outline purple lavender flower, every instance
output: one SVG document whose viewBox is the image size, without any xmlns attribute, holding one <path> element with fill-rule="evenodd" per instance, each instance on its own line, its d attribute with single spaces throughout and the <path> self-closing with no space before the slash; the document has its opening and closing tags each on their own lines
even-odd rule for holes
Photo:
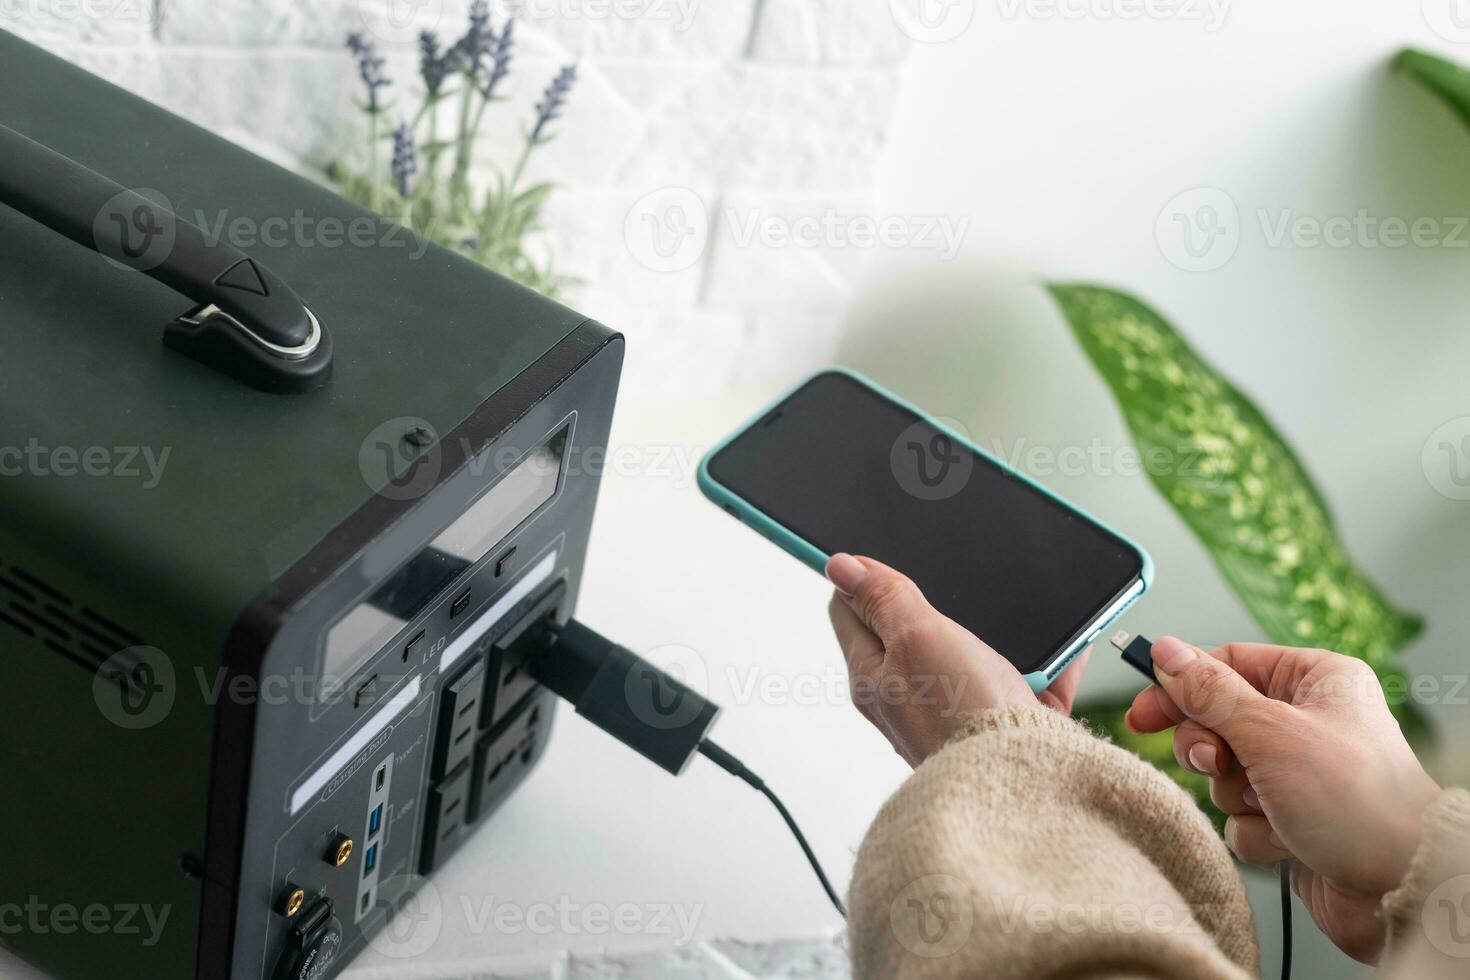
<svg viewBox="0 0 1470 980">
<path fill-rule="evenodd" d="M 577 77 L 577 65 L 570 65 L 563 68 L 546 89 L 541 101 L 536 104 L 537 120 L 531 135 L 532 144 L 542 142 L 545 128 L 559 117 Z"/>
<path fill-rule="evenodd" d="M 490 70 L 489 77 L 483 91 L 483 95 L 486 100 L 492 99 L 499 84 L 508 76 L 514 48 L 514 19 L 507 21 L 488 50 L 490 61 Z"/>
<path fill-rule="evenodd" d="M 426 30 L 421 33 L 419 39 L 421 75 L 430 98 L 437 97 L 453 66 L 452 60 L 448 53 L 441 52 L 439 39 L 435 33 Z"/>
<path fill-rule="evenodd" d="M 362 34 L 354 32 L 347 36 L 346 45 L 358 61 L 359 74 L 367 89 L 368 97 L 367 112 L 376 115 L 382 108 L 379 91 L 392 83 L 383 75 L 384 58 L 377 56 L 374 44 L 364 38 Z"/>
<path fill-rule="evenodd" d="M 397 186 L 400 196 L 406 199 L 412 194 L 414 181 L 418 171 L 418 153 L 413 128 L 407 123 L 402 123 L 395 130 L 393 136 L 393 152 L 390 169 Z"/>
<path fill-rule="evenodd" d="M 467 74 L 474 78 L 480 75 L 485 61 L 496 41 L 495 33 L 491 25 L 488 0 L 477 0 L 471 6 L 467 31 L 450 50 L 449 54 Z"/>
</svg>

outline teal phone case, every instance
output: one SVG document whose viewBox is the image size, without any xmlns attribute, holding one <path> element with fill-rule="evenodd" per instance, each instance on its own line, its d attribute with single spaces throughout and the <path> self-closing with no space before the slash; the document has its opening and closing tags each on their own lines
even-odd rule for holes
<svg viewBox="0 0 1470 980">
<path fill-rule="evenodd" d="M 1090 630 L 1058 655 L 1049 666 L 1024 676 L 1033 691 L 1042 691 L 1092 642 L 1151 586 L 1154 578 L 1154 564 L 1148 552 L 1127 536 L 1060 497 L 1025 474 L 1014 469 L 926 413 L 857 372 L 843 367 L 832 367 L 813 373 L 791 387 L 705 454 L 698 469 L 698 483 L 701 490 L 710 500 L 806 565 L 822 574 L 830 556 L 770 518 L 713 478 L 708 465 L 719 452 L 798 390 L 816 378 L 828 374 L 839 374 L 849 377 L 928 422 L 959 444 L 994 463 L 1074 512 L 1109 531 L 1135 550 L 1141 558 L 1141 570 L 1138 585 L 1105 610 Z"/>
</svg>

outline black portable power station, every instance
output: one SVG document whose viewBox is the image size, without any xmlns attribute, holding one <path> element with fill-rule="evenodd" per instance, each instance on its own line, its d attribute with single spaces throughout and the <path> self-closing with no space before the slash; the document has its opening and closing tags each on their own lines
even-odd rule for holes
<svg viewBox="0 0 1470 980">
<path fill-rule="evenodd" d="M 624 350 L 619 335 L 1 31 L 0 38 L 0 626 L 6 672 L 0 695 L 0 944 L 54 977 L 84 980 L 282 980 L 331 977 L 383 926 L 397 903 L 490 817 L 544 751 L 555 704 L 523 666 L 543 622 L 566 623 L 576 601 Z"/>
</svg>

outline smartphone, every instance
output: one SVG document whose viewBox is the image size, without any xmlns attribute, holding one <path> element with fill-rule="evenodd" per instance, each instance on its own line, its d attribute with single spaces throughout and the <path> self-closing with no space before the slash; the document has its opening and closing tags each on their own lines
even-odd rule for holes
<svg viewBox="0 0 1470 980">
<path fill-rule="evenodd" d="M 972 631 L 1016 666 L 1034 690 L 1042 690 L 1152 583 L 1153 563 L 1142 548 L 857 373 L 830 368 L 804 381 L 712 450 L 700 463 L 699 482 L 706 497 L 819 572 L 838 551 L 870 556 L 908 575 L 936 608 Z"/>
</svg>

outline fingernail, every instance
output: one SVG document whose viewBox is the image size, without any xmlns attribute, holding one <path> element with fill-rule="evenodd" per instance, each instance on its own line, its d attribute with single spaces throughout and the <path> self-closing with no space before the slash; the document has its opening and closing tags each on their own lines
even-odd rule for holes
<svg viewBox="0 0 1470 980">
<path fill-rule="evenodd" d="M 1219 775 L 1217 768 L 1217 750 L 1215 746 L 1201 741 L 1192 746 L 1188 751 L 1187 756 L 1190 762 L 1199 772 L 1213 776 Z"/>
<path fill-rule="evenodd" d="M 868 573 L 868 569 L 854 557 L 844 552 L 831 556 L 826 566 L 826 575 L 839 592 L 850 597 L 854 594 Z"/>
<path fill-rule="evenodd" d="M 1247 786 L 1242 793 L 1242 798 L 1246 805 L 1257 810 L 1261 809 L 1259 797 L 1253 787 Z"/>
<path fill-rule="evenodd" d="M 1178 638 L 1165 636 L 1155 642 L 1151 651 L 1154 664 L 1166 674 L 1173 675 L 1178 673 L 1200 655 L 1196 649 Z"/>
</svg>

